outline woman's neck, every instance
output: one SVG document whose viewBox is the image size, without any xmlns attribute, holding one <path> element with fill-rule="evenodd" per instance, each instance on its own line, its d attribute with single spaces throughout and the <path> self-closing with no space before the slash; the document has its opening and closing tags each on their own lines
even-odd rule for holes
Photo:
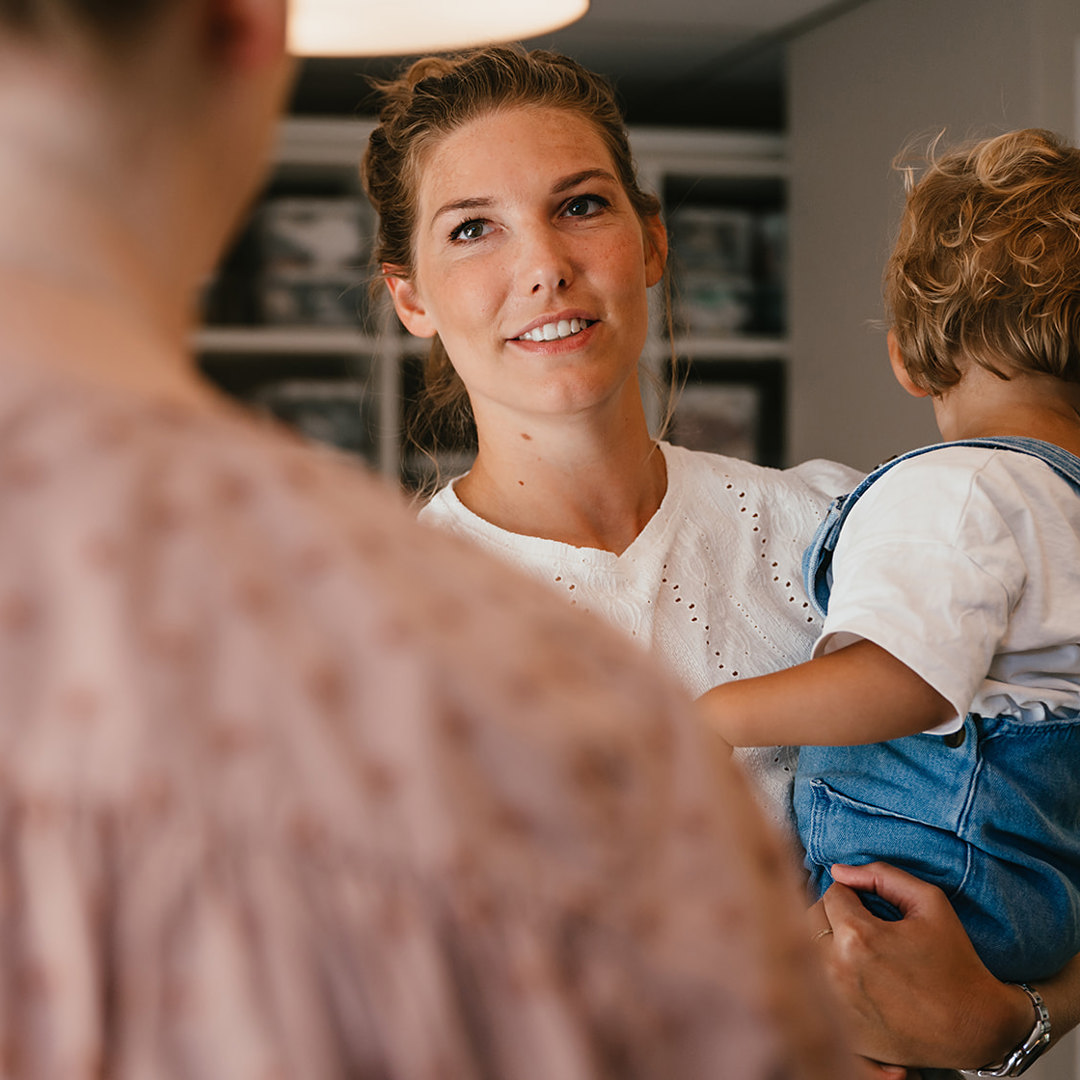
<svg viewBox="0 0 1080 1080">
<path fill-rule="evenodd" d="M 600 410 L 601 415 L 571 418 L 531 419 L 526 434 L 521 424 L 489 422 L 486 417 L 479 420 L 479 451 L 471 472 L 454 487 L 459 499 L 475 514 L 508 531 L 621 554 L 634 540 L 658 509 L 668 486 L 663 454 L 649 434 L 639 397 L 624 409 Z"/>
</svg>

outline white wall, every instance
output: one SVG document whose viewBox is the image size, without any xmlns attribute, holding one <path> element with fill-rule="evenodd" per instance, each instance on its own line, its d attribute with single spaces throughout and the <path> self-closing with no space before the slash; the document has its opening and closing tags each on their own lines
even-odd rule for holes
<svg viewBox="0 0 1080 1080">
<path fill-rule="evenodd" d="M 1080 39 L 1080 4 L 1073 0 L 873 0 L 794 42 L 790 54 L 792 333 L 790 459 L 827 456 L 867 468 L 899 450 L 937 438 L 928 404 L 907 398 L 893 380 L 886 361 L 883 331 L 867 324 L 882 317 L 879 280 L 903 194 L 890 162 L 908 139 L 946 129 L 951 140 L 978 136 L 1023 126 L 1044 126 L 1077 139 L 1077 43 Z M 1075 1035 L 1027 1074 L 1033 1080 L 1080 1080 L 1080 1040 Z"/>
<path fill-rule="evenodd" d="M 792 461 L 823 455 L 866 468 L 902 449 L 937 438 L 928 403 L 906 398 L 893 381 L 885 358 L 884 333 L 868 325 L 881 318 L 880 277 L 901 200 L 901 186 L 890 162 L 906 141 L 947 129 L 947 138 L 958 140 L 1030 125 L 1051 127 L 1071 138 L 1074 133 L 1074 47 L 1080 32 L 1080 5 L 1073 0 L 873 0 L 795 41 L 790 50 L 790 101 L 792 248 L 792 347 L 789 455 Z"/>
<path fill-rule="evenodd" d="M 1074 1030 L 1061 1045 L 1055 1046 L 1048 1056 L 1039 1061 L 1025 1074 L 1026 1080 L 1076 1080 L 1080 1075 L 1080 1042 Z"/>
</svg>

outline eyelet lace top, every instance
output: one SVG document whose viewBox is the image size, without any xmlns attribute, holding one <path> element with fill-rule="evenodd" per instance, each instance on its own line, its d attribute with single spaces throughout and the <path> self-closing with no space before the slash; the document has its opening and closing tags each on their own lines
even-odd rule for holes
<svg viewBox="0 0 1080 1080">
<path fill-rule="evenodd" d="M 570 603 L 603 617 L 645 648 L 659 654 L 693 697 L 728 680 L 768 673 L 807 659 L 821 626 L 804 593 L 800 557 L 832 497 L 855 486 L 860 474 L 833 462 L 813 461 L 787 471 L 662 443 L 669 483 L 660 507 L 631 545 L 621 554 L 512 533 L 495 526 L 468 510 L 456 496 L 453 482 L 442 489 L 420 513 L 421 520 L 466 537 L 562 593 Z M 774 819 L 787 822 L 794 751 L 790 748 L 755 748 L 738 754 L 762 791 Z"/>
</svg>

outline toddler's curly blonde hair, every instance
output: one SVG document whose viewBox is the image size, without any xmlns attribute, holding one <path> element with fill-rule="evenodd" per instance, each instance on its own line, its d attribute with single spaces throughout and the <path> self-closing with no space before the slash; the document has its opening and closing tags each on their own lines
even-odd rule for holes
<svg viewBox="0 0 1080 1080">
<path fill-rule="evenodd" d="M 977 363 L 1005 379 L 1022 371 L 1044 373 L 1069 381 L 1080 381 L 1080 152 L 1046 130 L 1026 129 L 1004 134 L 938 156 L 938 140 L 934 140 L 921 176 L 915 166 L 899 164 L 907 174 L 908 194 L 895 245 L 884 274 L 884 293 L 888 314 L 910 377 L 917 386 L 937 396 L 961 379 L 960 361 Z"/>
</svg>

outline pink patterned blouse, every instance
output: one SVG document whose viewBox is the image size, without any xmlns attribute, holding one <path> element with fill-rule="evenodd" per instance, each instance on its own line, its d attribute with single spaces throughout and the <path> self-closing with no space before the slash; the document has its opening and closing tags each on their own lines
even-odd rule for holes
<svg viewBox="0 0 1080 1080">
<path fill-rule="evenodd" d="M 837 1080 L 846 1074 L 799 923 L 787 856 L 761 824 L 732 768 L 711 758 L 683 700 L 622 638 L 457 542 L 414 525 L 407 509 L 374 478 L 231 411 L 185 406 L 11 368 L 3 372 L 0 419 L 0 1076 L 15 1078 L 220 1078 L 224 1080 L 589 1080 L 613 1077 Z"/>
</svg>

